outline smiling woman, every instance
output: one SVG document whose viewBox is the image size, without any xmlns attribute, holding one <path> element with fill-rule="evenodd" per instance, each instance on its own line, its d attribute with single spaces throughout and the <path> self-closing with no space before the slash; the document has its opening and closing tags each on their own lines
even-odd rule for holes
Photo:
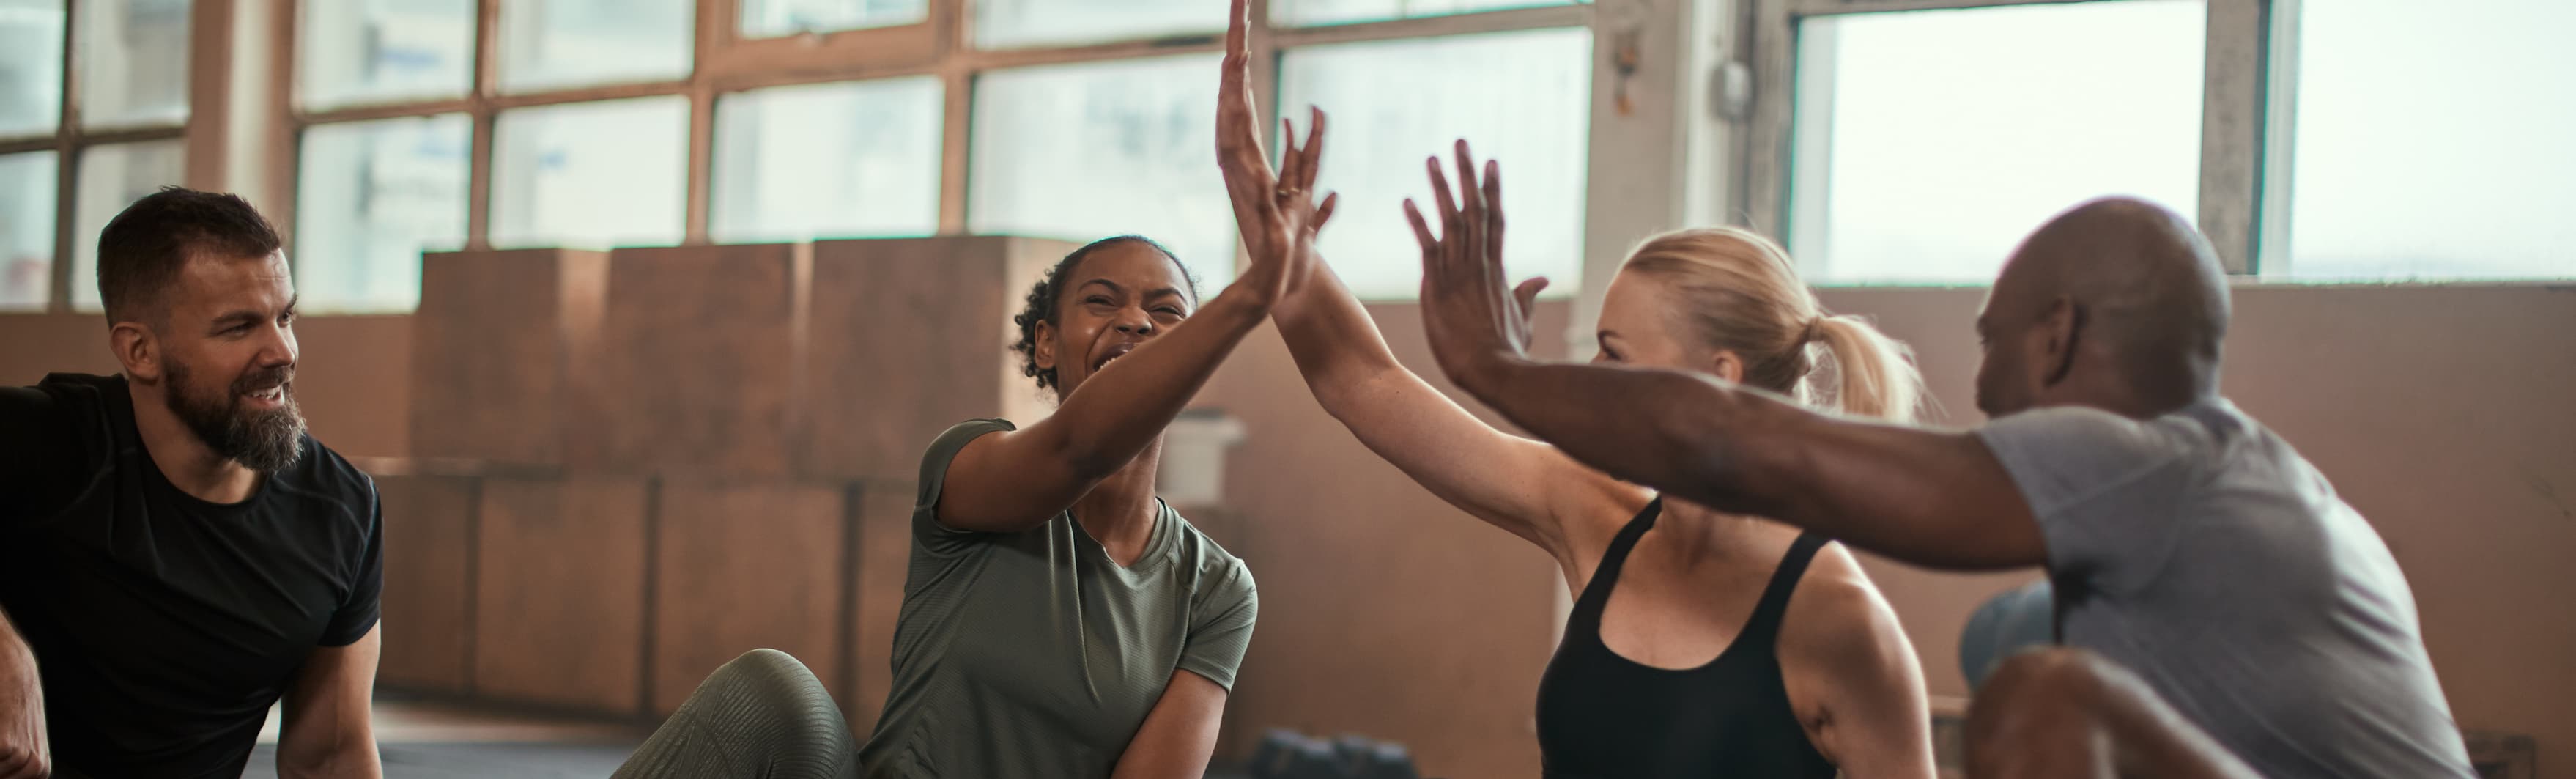
<svg viewBox="0 0 2576 779">
<path fill-rule="evenodd" d="M 1024 356 L 1023 373 L 1036 379 L 1041 390 L 1059 387 L 1057 370 L 1051 364 L 1042 368 L 1039 362 L 1041 331 L 1051 329 L 1061 332 L 1060 301 L 1069 285 L 1075 283 L 1074 273 L 1092 253 L 1117 249 L 1121 254 L 1148 251 L 1170 262 L 1181 283 L 1146 291 L 1159 299 L 1185 295 L 1186 301 L 1157 299 L 1153 318 L 1167 326 L 1196 306 L 1199 298 L 1198 281 L 1169 249 L 1150 238 L 1137 235 L 1122 235 L 1095 241 L 1065 256 L 1029 293 L 1024 310 L 1013 319 L 1021 334 L 1012 348 Z M 1102 287 L 1088 292 L 1083 304 L 1086 308 L 1114 303 L 1113 295 L 1123 295 L 1129 291 L 1101 278 L 1078 282 L 1083 288 Z"/>
<path fill-rule="evenodd" d="M 876 727 L 863 749 L 855 744 L 823 685 L 793 657 L 763 650 L 746 655 L 712 675 L 619 772 L 619 776 L 966 776 L 1176 777 L 1204 775 L 1257 615 L 1256 589 L 1246 565 L 1199 531 L 1156 494 L 1164 432 L 1230 353 L 1313 264 L 1312 240 L 1333 209 L 1311 197 L 1317 145 L 1288 146 L 1282 176 L 1269 174 L 1249 93 L 1245 2 L 1238 0 L 1221 80 L 1230 99 L 1216 108 L 1220 158 L 1233 210 L 1265 228 L 1244 234 L 1255 258 L 1224 291 L 1201 304 L 1196 282 L 1176 255 L 1151 239 L 1128 234 L 1096 241 L 1068 254 L 1030 291 L 1014 345 L 1025 374 L 1059 398 L 1057 411 L 1023 428 L 1003 419 L 968 419 L 936 437 L 923 456 L 912 515 L 906 584 L 892 643 L 892 677 Z"/>
<path fill-rule="evenodd" d="M 1258 266 L 1201 310 L 1195 281 L 1173 253 L 1147 237 L 1124 235 L 1096 241 L 1068 254 L 1031 291 L 1017 322 L 1023 372 L 1064 401 L 1058 413 L 1022 431 L 1006 420 L 969 420 L 944 433 L 925 454 L 913 523 L 912 580 L 896 631 L 893 688 L 861 763 L 872 772 L 1027 776 L 1032 768 L 1080 767 L 1082 775 L 1175 775 L 1203 770 L 1258 609 L 1252 579 L 1246 567 L 1154 495 L 1164 429 L 1275 297 L 1280 270 Z M 1085 701 L 1060 711 L 1027 712 L 1030 701 Z M 1065 668 L 1047 658 L 1077 658 L 1078 675 L 1045 670 Z M 1100 636 L 1114 636 L 1115 651 L 1097 651 Z"/>
</svg>

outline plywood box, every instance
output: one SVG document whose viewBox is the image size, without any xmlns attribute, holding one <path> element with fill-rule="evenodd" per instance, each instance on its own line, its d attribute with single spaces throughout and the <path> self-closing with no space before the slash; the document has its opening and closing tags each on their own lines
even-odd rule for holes
<svg viewBox="0 0 2576 779">
<path fill-rule="evenodd" d="M 800 659 L 834 694 L 846 713 L 850 708 L 843 640 L 844 608 L 850 587 L 844 575 L 848 550 L 846 489 L 827 485 L 666 483 L 661 488 L 653 606 L 652 708 L 665 714 L 677 708 L 707 675 L 744 652 L 760 648 L 778 649 Z"/>
<path fill-rule="evenodd" d="M 468 690 L 473 526 L 477 484 L 471 477 L 403 475 L 378 472 L 373 476 L 383 516 L 384 579 L 381 600 L 382 653 L 377 677 L 385 685 L 420 691 L 458 693 Z"/>
<path fill-rule="evenodd" d="M 474 642 L 475 694 L 487 698 L 611 714 L 633 714 L 641 708 L 649 483 L 643 479 L 587 477 L 492 478 L 483 480 L 478 544 Z"/>
<path fill-rule="evenodd" d="M 607 254 L 587 251 L 536 249 L 424 254 L 421 302 L 414 316 L 410 385 L 411 455 L 424 458 L 454 458 L 515 465 L 558 466 L 565 460 L 569 430 L 565 411 L 588 391 L 583 383 L 596 374 L 589 361 L 596 351 L 606 288 Z"/>
<path fill-rule="evenodd" d="M 753 245 L 618 249 L 609 256 L 606 306 L 598 356 L 598 386 L 569 410 L 573 436 L 568 463 L 575 471 L 694 478 L 778 477 L 790 474 L 796 436 L 805 428 L 797 422 L 796 373 L 803 337 L 807 244 Z"/>
<path fill-rule="evenodd" d="M 798 465 L 807 476 L 909 480 L 917 477 L 921 452 L 944 428 L 969 418 L 1002 416 L 1026 426 L 1049 408 L 1010 347 L 1018 332 L 1011 319 L 1021 310 L 1027 291 L 1075 245 L 1056 241 L 1003 237 L 945 237 L 821 242 L 813 245 L 812 329 L 802 395 L 812 405 L 811 424 Z"/>
</svg>

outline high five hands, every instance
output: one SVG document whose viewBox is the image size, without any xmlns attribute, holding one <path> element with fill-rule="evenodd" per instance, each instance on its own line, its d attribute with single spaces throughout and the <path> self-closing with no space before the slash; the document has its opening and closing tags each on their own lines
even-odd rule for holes
<svg viewBox="0 0 2576 779">
<path fill-rule="evenodd" d="M 1259 139 L 1260 123 L 1250 87 L 1250 57 L 1246 38 L 1249 21 L 1248 0 L 1233 0 L 1218 100 L 1217 157 L 1239 229 L 1250 255 L 1251 266 L 1239 283 L 1266 285 L 1265 293 L 1273 300 L 1285 297 L 1288 287 L 1305 276 L 1305 263 L 1312 262 L 1312 241 L 1332 214 L 1338 196 L 1329 194 L 1318 205 L 1311 194 L 1321 156 L 1325 114 L 1312 108 L 1308 137 L 1302 147 L 1297 143 L 1293 123 L 1283 117 L 1285 151 L 1279 171 L 1273 173 Z"/>
<path fill-rule="evenodd" d="M 1420 245 L 1424 267 L 1421 300 L 1428 338 L 1442 370 L 1463 387 L 1472 388 L 1483 372 L 1507 362 L 1525 359 L 1532 332 L 1530 313 L 1535 296 L 1548 284 L 1544 277 L 1535 277 L 1508 288 L 1502 260 L 1504 225 L 1498 163 L 1487 161 L 1480 181 L 1466 141 L 1460 139 L 1454 148 L 1460 186 L 1455 199 L 1438 157 L 1427 159 L 1428 173 L 1438 206 L 1440 231 L 1437 237 L 1413 200 L 1407 198 L 1403 207 Z"/>
<path fill-rule="evenodd" d="M 1503 281 L 1503 219 L 1498 166 L 1489 160 L 1480 180 L 1464 139 L 1455 146 L 1460 187 L 1455 198 L 1437 157 L 1428 160 L 1428 173 L 1437 199 L 1441 229 L 1437 237 L 1413 200 L 1403 204 L 1423 252 L 1422 304 L 1432 344 L 1443 370 L 1463 385 L 1484 368 L 1524 357 L 1531 337 L 1530 308 L 1547 281 L 1536 277 L 1507 290 Z M 1325 114 L 1310 108 L 1309 135 L 1300 147 L 1292 120 L 1282 119 L 1286 149 L 1277 173 L 1267 163 L 1250 85 L 1249 0 L 1233 0 L 1218 100 L 1217 135 L 1218 162 L 1241 234 L 1251 256 L 1251 268 L 1238 283 L 1262 284 L 1274 301 L 1306 274 L 1301 270 L 1313 260 L 1313 240 L 1332 215 L 1339 196 L 1327 195 L 1318 206 L 1311 193 L 1321 159 Z"/>
</svg>

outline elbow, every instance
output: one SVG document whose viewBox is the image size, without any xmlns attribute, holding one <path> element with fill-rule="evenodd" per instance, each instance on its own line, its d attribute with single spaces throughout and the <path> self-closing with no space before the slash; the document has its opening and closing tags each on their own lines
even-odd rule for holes
<svg viewBox="0 0 2576 779">
<path fill-rule="evenodd" d="M 366 775 L 364 769 L 373 753 L 372 739 L 347 739 L 341 742 L 327 745 L 309 745 L 302 748 L 294 748 L 281 743 L 276 760 L 277 771 L 281 779 L 344 777 Z"/>
<path fill-rule="evenodd" d="M 1355 363 L 1328 370 L 1316 371 L 1308 375 L 1309 388 L 1318 403 L 1327 413 L 1346 426 L 1357 424 L 1373 398 L 1384 397 L 1388 380 L 1404 368 L 1391 362 L 1381 364 Z"/>
<path fill-rule="evenodd" d="M 366 714 L 347 715 L 317 720 L 295 716 L 295 701 L 286 701 L 290 718 L 278 741 L 276 763 L 279 776 L 285 779 L 300 777 L 355 777 L 380 775 L 376 740 Z"/>
<path fill-rule="evenodd" d="M 1327 414 L 1346 427 L 1354 425 L 1354 418 L 1357 414 L 1356 391 L 1345 383 L 1331 383 L 1318 381 L 1310 383 L 1310 389 L 1318 404 Z"/>
</svg>

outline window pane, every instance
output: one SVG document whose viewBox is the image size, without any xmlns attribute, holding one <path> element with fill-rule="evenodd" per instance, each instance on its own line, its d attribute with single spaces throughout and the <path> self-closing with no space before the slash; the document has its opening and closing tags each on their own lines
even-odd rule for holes
<svg viewBox="0 0 2576 779">
<path fill-rule="evenodd" d="M 109 221 L 131 203 L 166 186 L 180 185 L 184 175 L 182 142 L 175 140 L 90 147 L 81 153 L 77 175 L 74 252 L 75 257 L 71 287 L 75 308 L 92 311 L 101 309 L 101 298 L 96 284 L 97 237 Z"/>
<path fill-rule="evenodd" d="M 57 184 L 57 161 L 52 151 L 0 156 L 0 309 L 19 310 L 42 309 L 50 298 L 50 278 L 55 237 Z"/>
<path fill-rule="evenodd" d="M 718 102 L 711 233 L 718 242 L 798 241 L 816 238 L 918 236 L 936 233 L 940 196 L 942 122 L 945 114 L 941 81 L 935 75 L 875 81 L 773 88 L 723 96 Z"/>
<path fill-rule="evenodd" d="M 1415 239 L 1401 214 L 1401 200 L 1410 197 L 1427 209 L 1434 203 L 1422 162 L 1429 155 L 1452 160 L 1454 141 L 1464 136 L 1478 158 L 1504 161 L 1505 210 L 1511 222 L 1505 263 L 1515 277 L 1551 276 L 1553 293 L 1571 293 L 1579 279 L 1588 149 L 1591 32 L 1578 28 L 1325 46 L 1288 51 L 1282 61 L 1281 113 L 1297 119 L 1302 133 L 1310 104 L 1328 111 L 1331 131 L 1317 191 L 1339 191 L 1338 218 L 1324 231 L 1318 248 L 1355 293 L 1365 298 L 1412 299 L 1419 292 L 1421 264 Z"/>
<path fill-rule="evenodd" d="M 305 131 L 302 142 L 293 264 L 299 291 L 309 311 L 410 311 L 418 301 L 421 252 L 460 249 L 465 238 L 471 121 L 464 113 L 313 126 Z"/>
<path fill-rule="evenodd" d="M 747 38 L 783 37 L 803 33 L 915 24 L 926 20 L 926 0 L 741 0 L 740 34 Z"/>
<path fill-rule="evenodd" d="M 1274 24 L 1286 26 L 1315 26 L 1447 15 L 1505 9 L 1577 4 L 1588 4 L 1591 0 L 1273 0 L 1271 17 Z"/>
<path fill-rule="evenodd" d="M 677 243 L 684 234 L 688 116 L 687 97 L 667 96 L 520 109 L 503 112 L 496 119 L 490 239 L 495 246 L 510 247 L 664 245 Z"/>
<path fill-rule="evenodd" d="M 80 109 L 82 126 L 91 127 L 181 123 L 187 118 L 191 4 L 189 0 L 85 0 L 78 4 Z"/>
<path fill-rule="evenodd" d="M 1202 282 L 1202 292 L 1209 295 L 1232 279 L 1236 248 L 1233 215 L 1214 157 L 1214 117 L 1219 55 L 1209 54 L 995 71 L 980 78 L 974 99 L 969 219 L 970 231 L 1057 238 L 1078 242 L 1127 233 L 1146 235 L 1167 245 Z"/>
<path fill-rule="evenodd" d="M 469 92 L 477 11 L 473 0 L 306 0 L 299 4 L 299 101 L 308 109 L 462 96 Z"/>
<path fill-rule="evenodd" d="M 1811 280 L 1868 283 L 1987 283 L 2019 240 L 2053 214 L 2085 199 L 2108 194 L 2141 195 L 2189 216 L 2197 213 L 2203 84 L 2205 4 L 2196 0 L 2125 1 L 1817 17 L 1800 25 L 1789 240 Z"/>
<path fill-rule="evenodd" d="M 2384 0 L 2342 0 L 2302 5 L 2291 198 L 2288 275 L 2313 280 L 2576 277 L 2576 144 L 2576 56 L 2568 55 L 2564 36 L 2576 27 L 2576 6 L 2554 0 L 2494 0 L 2428 14 L 2424 6 Z"/>
<path fill-rule="evenodd" d="M 694 4 L 691 0 L 504 0 L 501 7 L 500 87 L 504 92 L 521 93 L 600 84 L 673 80 L 685 77 L 692 70 Z"/>
<path fill-rule="evenodd" d="M 980 48 L 1003 48 L 1045 45 L 1071 45 L 1192 33 L 1221 33 L 1227 28 L 1227 3 L 1198 0 L 980 0 L 974 4 L 976 45 Z"/>
<path fill-rule="evenodd" d="M 0 136 L 49 135 L 56 130 L 60 117 L 65 13 L 63 0 L 0 0 Z"/>
</svg>

